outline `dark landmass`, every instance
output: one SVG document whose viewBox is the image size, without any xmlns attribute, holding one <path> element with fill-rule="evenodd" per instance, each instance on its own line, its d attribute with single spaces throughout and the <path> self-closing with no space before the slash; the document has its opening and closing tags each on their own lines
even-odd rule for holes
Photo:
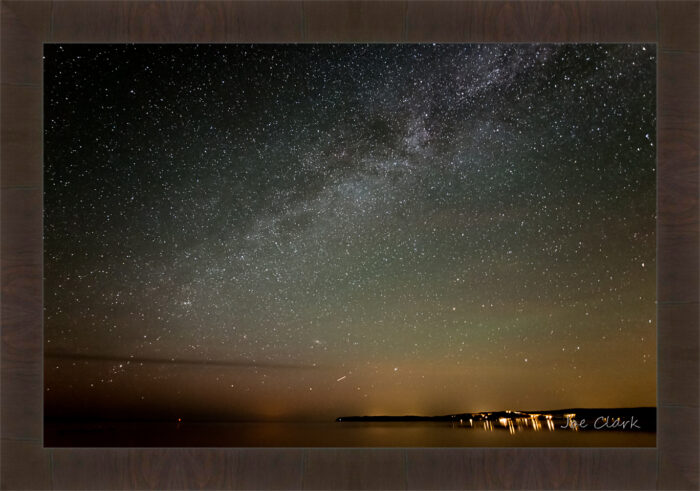
<svg viewBox="0 0 700 491">
<path fill-rule="evenodd" d="M 468 413 L 459 413 L 446 415 L 428 416 L 405 415 L 401 416 L 382 415 L 378 416 L 345 416 L 337 418 L 335 422 L 448 422 L 467 425 L 490 423 L 500 423 L 500 427 L 507 427 L 509 423 L 521 425 L 525 422 L 535 422 L 539 425 L 550 421 L 560 427 L 568 425 L 570 429 L 584 430 L 643 431 L 656 431 L 656 407 L 635 407 L 633 408 L 573 408 L 552 410 L 530 411 L 499 411 Z"/>
</svg>

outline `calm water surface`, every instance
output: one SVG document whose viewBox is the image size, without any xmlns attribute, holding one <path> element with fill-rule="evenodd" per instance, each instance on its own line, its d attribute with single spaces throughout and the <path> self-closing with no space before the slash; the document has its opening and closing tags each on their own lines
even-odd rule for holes
<svg viewBox="0 0 700 491">
<path fill-rule="evenodd" d="M 655 447 L 655 432 L 607 431 L 539 430 L 522 430 L 512 434 L 505 428 L 488 429 L 456 425 L 446 422 L 402 422 L 302 423 L 279 422 L 241 423 L 195 423 L 111 422 L 107 423 L 47 423 L 45 427 L 45 446 L 91 447 L 96 446 L 160 447 L 164 446 L 183 447 L 436 447 L 524 447 L 533 446 L 556 447 L 612 447 Z"/>
</svg>

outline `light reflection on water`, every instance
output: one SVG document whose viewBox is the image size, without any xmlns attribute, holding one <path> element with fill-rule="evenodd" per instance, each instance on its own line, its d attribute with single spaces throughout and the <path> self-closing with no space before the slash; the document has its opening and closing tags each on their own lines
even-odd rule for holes
<svg viewBox="0 0 700 491">
<path fill-rule="evenodd" d="M 498 425 L 503 428 L 508 430 L 509 434 L 513 435 L 517 432 L 528 431 L 554 431 L 558 427 L 562 431 L 578 431 L 579 429 L 574 419 L 565 418 L 555 418 L 551 415 L 534 414 L 523 417 L 502 417 L 498 418 Z M 452 428 L 458 427 L 481 428 L 487 431 L 494 431 L 495 426 L 493 419 L 485 419 L 475 422 L 471 418 L 465 423 L 464 419 L 460 419 L 458 424 L 452 424 Z M 566 416 L 574 417 L 574 414 Z"/>
<path fill-rule="evenodd" d="M 45 427 L 45 446 L 107 446 L 152 447 L 168 446 L 191 447 L 423 447 L 526 447 L 531 446 L 578 447 L 620 447 L 655 446 L 655 433 L 634 431 L 578 431 L 561 428 L 557 421 L 548 420 L 533 422 L 514 418 L 506 421 L 418 422 L 354 422 L 332 423 L 298 423 L 282 422 L 260 423 L 161 423 L 138 422 L 85 424 L 47 423 Z"/>
</svg>

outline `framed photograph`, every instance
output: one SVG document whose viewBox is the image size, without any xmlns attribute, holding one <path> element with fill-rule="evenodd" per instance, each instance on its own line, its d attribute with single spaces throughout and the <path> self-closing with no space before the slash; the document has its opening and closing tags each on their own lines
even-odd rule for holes
<svg viewBox="0 0 700 491">
<path fill-rule="evenodd" d="M 44 326 L 45 444 L 49 446 L 332 446 L 441 446 L 655 446 L 656 415 L 656 46 L 647 44 L 432 44 L 215 44 L 121 45 L 47 44 L 44 48 Z"/>
<path fill-rule="evenodd" d="M 48 0 L 2 2 L 2 429 L 2 488 L 14 489 L 697 489 L 698 485 L 698 2 L 357 1 L 105 2 Z M 351 336 L 325 337 L 342 319 Z M 243 77 L 241 48 L 257 55 Z M 460 95 L 448 89 L 478 81 L 484 86 Z M 293 264 L 292 245 L 297 245 L 297 276 L 279 274 Z M 411 251 L 413 231 L 417 249 L 436 257 L 422 262 Z M 459 79 L 455 58 L 473 62 Z M 519 230 L 511 222 L 519 213 L 530 217 Z M 242 104 L 227 115 L 220 105 L 235 100 Z M 229 100 L 234 81 L 248 91 Z M 340 239 L 356 238 L 343 258 Z M 251 172 L 263 161 L 271 165 L 269 174 Z M 389 211 L 383 222 L 362 211 Z M 472 245 L 471 267 L 458 263 Z M 410 75 L 410 55 L 423 57 Z M 626 149 L 615 159 L 611 141 Z M 570 205 L 581 195 L 579 215 Z"/>
</svg>

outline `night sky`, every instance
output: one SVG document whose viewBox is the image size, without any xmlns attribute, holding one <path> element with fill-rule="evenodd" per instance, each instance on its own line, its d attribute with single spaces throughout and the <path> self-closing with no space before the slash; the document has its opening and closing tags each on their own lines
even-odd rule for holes
<svg viewBox="0 0 700 491">
<path fill-rule="evenodd" d="M 172 418 L 239 420 L 328 420 L 349 414 L 438 414 L 485 410 L 656 405 L 655 110 L 656 47 L 652 45 L 45 45 L 45 417 Z"/>
</svg>

